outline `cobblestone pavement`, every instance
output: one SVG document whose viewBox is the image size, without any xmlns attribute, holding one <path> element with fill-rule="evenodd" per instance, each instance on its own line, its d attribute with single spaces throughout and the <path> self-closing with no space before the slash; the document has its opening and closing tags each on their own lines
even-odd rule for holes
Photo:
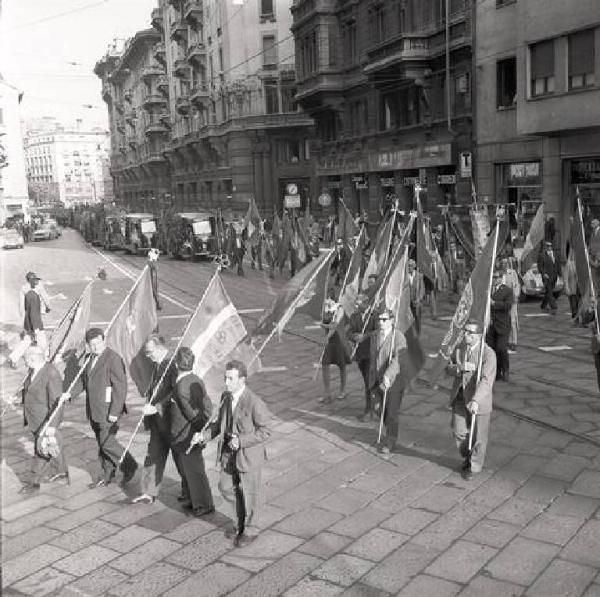
<svg viewBox="0 0 600 597">
<path fill-rule="evenodd" d="M 291 331 L 268 346 L 262 361 L 267 370 L 252 377 L 251 386 L 267 403 L 277 419 L 264 476 L 263 532 L 253 544 L 236 550 L 223 533 L 230 516 L 216 490 L 216 471 L 209 470 L 218 512 L 200 521 L 186 516 L 175 499 L 179 489 L 176 472 L 170 461 L 160 499 L 154 505 L 130 505 L 129 498 L 136 493 L 138 478 L 124 488 L 117 486 L 87 490 L 97 453 L 81 400 L 68 406 L 63 427 L 73 480 L 70 486 L 43 485 L 39 494 L 25 499 L 17 492 L 28 471 L 32 443 L 19 411 L 8 411 L 2 420 L 2 551 L 4 595 L 111 596 L 129 597 L 234 595 L 239 596 L 454 596 L 600 596 L 600 406 L 587 330 L 570 327 L 565 298 L 556 317 L 542 314 L 536 302 L 522 304 L 519 353 L 511 356 L 511 382 L 495 386 L 495 406 L 486 469 L 474 482 L 461 479 L 458 460 L 450 432 L 446 380 L 436 390 L 417 380 L 403 403 L 400 445 L 387 463 L 375 453 L 376 423 L 360 423 L 355 416 L 362 411 L 361 381 L 355 367 L 351 367 L 348 399 L 323 408 L 315 402 L 321 390 L 314 364 L 319 358 L 321 332 L 300 316 L 293 319 Z M 32 269 L 54 283 L 52 322 L 57 320 L 104 259 L 84 246 L 75 233 L 67 231 L 62 239 L 1 255 L 4 283 L 2 299 L 11 301 L 25 271 Z M 164 305 L 160 328 L 173 344 L 212 273 L 209 265 L 164 261 L 160 264 Z M 281 285 L 248 268 L 246 278 L 223 274 L 224 283 L 250 326 Z M 95 283 L 92 320 L 106 323 L 132 281 L 122 272 L 107 264 L 108 281 Z M 422 339 L 427 351 L 435 352 L 447 327 L 452 305 L 446 301 L 436 322 L 426 314 Z M 3 354 L 12 343 L 19 323 L 6 302 L 2 332 Z M 140 414 L 142 401 L 132 394 L 128 399 L 132 406 L 119 434 L 126 441 Z M 3 394 L 13 394 L 25 374 L 2 368 Z M 144 260 L 109 254 L 126 271 L 136 275 Z M 139 463 L 145 455 L 147 436 L 141 434 L 132 448 Z M 215 462 L 213 445 L 206 449 L 206 463 Z M 559 346 L 569 349 L 544 351 L 540 348 Z"/>
</svg>

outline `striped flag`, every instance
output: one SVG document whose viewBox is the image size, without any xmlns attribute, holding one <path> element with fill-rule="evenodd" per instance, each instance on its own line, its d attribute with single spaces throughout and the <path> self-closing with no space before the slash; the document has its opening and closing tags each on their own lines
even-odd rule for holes
<svg viewBox="0 0 600 597">
<path fill-rule="evenodd" d="M 224 287 L 217 271 L 208 286 L 191 319 L 181 340 L 180 345 L 189 347 L 195 355 L 193 372 L 202 379 L 210 396 L 219 396 L 223 388 L 224 367 L 227 361 L 234 359 L 243 361 L 248 368 L 249 374 L 259 369 L 260 363 L 255 349 L 246 341 L 247 332 L 243 322 Z"/>
<path fill-rule="evenodd" d="M 247 212 L 243 222 L 242 230 L 247 229 L 247 238 L 250 245 L 256 245 L 259 241 L 262 221 L 254 198 L 250 199 Z"/>
<path fill-rule="evenodd" d="M 357 240 L 357 243 L 351 258 L 340 295 L 339 301 L 341 304 L 347 317 L 350 317 L 355 310 L 356 299 L 359 293 L 360 275 L 361 266 L 363 261 L 363 255 L 366 242 L 366 228 L 363 227 Z"/>
<path fill-rule="evenodd" d="M 367 288 L 369 276 L 374 274 L 380 276 L 384 271 L 388 257 L 393 233 L 393 228 L 395 220 L 395 213 L 392 211 L 389 218 L 383 225 L 377 235 L 377 239 L 370 256 L 369 261 L 363 275 L 361 286 L 362 289 Z"/>
<path fill-rule="evenodd" d="M 538 208 L 534 217 L 529 231 L 527 235 L 519 260 L 520 266 L 520 270 L 522 274 L 526 273 L 536 261 L 540 250 L 541 244 L 544 239 L 544 209 L 542 203 Z"/>
</svg>

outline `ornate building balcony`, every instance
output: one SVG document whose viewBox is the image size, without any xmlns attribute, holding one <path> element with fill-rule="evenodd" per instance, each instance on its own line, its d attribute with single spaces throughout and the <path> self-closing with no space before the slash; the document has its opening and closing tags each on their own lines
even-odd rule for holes
<svg viewBox="0 0 600 597">
<path fill-rule="evenodd" d="M 122 102 L 118 101 L 114 103 L 115 108 L 118 113 L 123 114 L 124 112 L 124 107 Z"/>
<path fill-rule="evenodd" d="M 205 64 L 206 58 L 206 49 L 203 43 L 199 42 L 190 45 L 186 53 L 186 57 L 192 66 L 198 65 Z"/>
<path fill-rule="evenodd" d="M 174 67 L 174 72 L 175 76 L 186 79 L 190 79 L 190 66 L 185 58 L 180 58 L 175 60 L 173 67 Z"/>
<path fill-rule="evenodd" d="M 179 20 L 175 20 L 171 25 L 170 30 L 170 36 L 171 40 L 178 42 L 183 42 L 187 43 L 188 37 L 188 28 L 187 24 L 183 21 Z"/>
<path fill-rule="evenodd" d="M 169 80 L 167 75 L 162 75 L 158 78 L 157 83 L 157 88 L 159 92 L 163 94 L 163 96 L 168 98 L 169 94 Z"/>
<path fill-rule="evenodd" d="M 166 66 L 166 53 L 165 46 L 164 42 L 157 42 L 153 47 L 153 56 L 155 60 L 164 66 Z"/>
<path fill-rule="evenodd" d="M 142 79 L 146 81 L 151 79 L 151 78 L 160 76 L 160 75 L 164 74 L 164 69 L 157 64 L 150 64 L 152 65 L 147 65 L 142 68 L 141 75 Z"/>
<path fill-rule="evenodd" d="M 175 106 L 176 110 L 179 114 L 188 115 L 191 109 L 191 105 L 189 97 L 185 96 L 181 96 L 176 99 Z"/>
<path fill-rule="evenodd" d="M 135 109 L 133 109 L 125 115 L 125 119 L 126 123 L 133 127 L 134 127 L 137 121 L 137 115 Z"/>
<path fill-rule="evenodd" d="M 391 69 L 395 71 L 400 69 L 405 78 L 410 79 L 420 78 L 428 67 L 428 62 L 430 58 L 430 36 L 419 34 L 412 35 L 402 34 L 384 41 L 372 47 L 368 52 L 369 61 L 363 68 L 363 72 L 368 75 Z"/>
<path fill-rule="evenodd" d="M 161 7 L 157 7 L 152 10 L 151 15 L 151 24 L 153 28 L 159 32 L 163 33 L 163 16 Z"/>
<path fill-rule="evenodd" d="M 145 128 L 145 133 L 148 138 L 154 135 L 163 135 L 169 132 L 169 129 L 160 118 L 154 118 L 148 122 Z"/>
<path fill-rule="evenodd" d="M 120 133 L 124 134 L 126 130 L 124 121 L 120 119 L 116 121 L 116 128 Z"/>
<path fill-rule="evenodd" d="M 127 142 L 129 146 L 131 149 L 135 149 L 137 147 L 138 143 L 137 139 L 134 137 L 128 137 L 127 140 Z"/>
<path fill-rule="evenodd" d="M 185 4 L 184 11 L 184 20 L 193 27 L 196 28 L 202 25 L 203 15 L 203 9 L 202 2 L 191 0 L 187 0 Z"/>
<path fill-rule="evenodd" d="M 126 89 L 123 95 L 124 99 L 130 103 L 132 102 L 133 96 L 133 90 L 131 89 Z"/>
<path fill-rule="evenodd" d="M 103 80 L 102 85 L 102 97 L 105 102 L 111 101 L 113 93 L 112 87 L 110 83 L 106 80 Z"/>
<path fill-rule="evenodd" d="M 143 97 L 142 105 L 145 110 L 150 111 L 156 106 L 167 106 L 167 100 L 163 94 L 159 93 L 148 93 Z"/>
<path fill-rule="evenodd" d="M 158 120 L 164 124 L 168 129 L 171 129 L 171 115 L 168 111 L 164 111 L 158 116 Z"/>
<path fill-rule="evenodd" d="M 209 95 L 208 86 L 204 84 L 200 84 L 195 86 L 192 90 L 190 94 L 190 101 L 195 107 L 200 108 L 206 105 L 209 99 Z"/>
</svg>

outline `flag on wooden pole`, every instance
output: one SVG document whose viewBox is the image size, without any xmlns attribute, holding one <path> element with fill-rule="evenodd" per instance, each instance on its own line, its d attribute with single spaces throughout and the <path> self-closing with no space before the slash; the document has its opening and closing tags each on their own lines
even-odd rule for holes
<svg viewBox="0 0 600 597">
<path fill-rule="evenodd" d="M 538 208 L 532 221 L 530 229 L 526 237 L 524 245 L 519 260 L 520 270 L 523 275 L 529 270 L 536 261 L 544 238 L 544 208 L 542 203 Z"/>
</svg>

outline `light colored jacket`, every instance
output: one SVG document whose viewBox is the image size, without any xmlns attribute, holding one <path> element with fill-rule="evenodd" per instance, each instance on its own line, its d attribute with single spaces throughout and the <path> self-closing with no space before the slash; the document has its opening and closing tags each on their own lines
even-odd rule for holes
<svg viewBox="0 0 600 597">
<path fill-rule="evenodd" d="M 577 275 L 575 263 L 573 259 L 568 259 L 566 263 L 563 267 L 563 271 L 564 291 L 567 296 L 577 294 Z"/>
</svg>

